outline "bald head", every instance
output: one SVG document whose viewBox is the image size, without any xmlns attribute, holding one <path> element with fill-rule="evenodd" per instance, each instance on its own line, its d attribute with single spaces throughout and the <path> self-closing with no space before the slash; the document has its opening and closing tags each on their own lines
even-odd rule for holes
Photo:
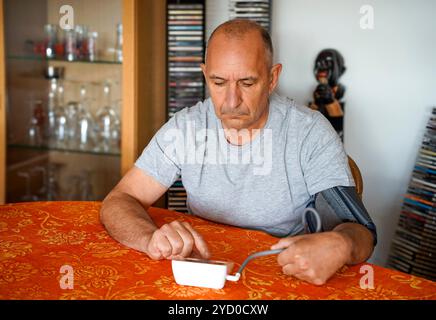
<svg viewBox="0 0 436 320">
<path fill-rule="evenodd" d="M 271 38 L 267 30 L 257 23 L 253 21 L 242 19 L 233 19 L 235 20 L 230 20 L 218 26 L 212 33 L 208 42 L 207 48 L 208 50 L 214 40 L 218 36 L 223 36 L 230 40 L 242 40 L 249 36 L 255 35 L 253 39 L 257 39 L 258 41 L 262 42 L 265 52 L 265 57 L 267 65 L 269 68 L 272 66 L 273 54 L 273 47 Z M 206 61 L 207 59 L 207 50 L 206 52 Z"/>
<path fill-rule="evenodd" d="M 221 120 L 223 127 L 237 130 L 262 128 L 268 116 L 269 96 L 276 86 L 281 69 L 281 64 L 272 65 L 272 50 L 271 39 L 267 31 L 256 23 L 248 20 L 231 20 L 219 26 L 212 34 L 208 44 L 205 62 L 201 67 L 206 80 L 217 117 Z"/>
</svg>

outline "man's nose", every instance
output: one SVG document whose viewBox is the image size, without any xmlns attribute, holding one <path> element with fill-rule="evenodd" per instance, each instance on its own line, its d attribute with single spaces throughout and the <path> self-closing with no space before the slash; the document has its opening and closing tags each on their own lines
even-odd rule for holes
<svg viewBox="0 0 436 320">
<path fill-rule="evenodd" d="M 241 104 L 242 100 L 240 89 L 236 83 L 232 83 L 228 87 L 226 91 L 226 105 L 227 107 L 232 109 L 236 108 Z"/>
</svg>

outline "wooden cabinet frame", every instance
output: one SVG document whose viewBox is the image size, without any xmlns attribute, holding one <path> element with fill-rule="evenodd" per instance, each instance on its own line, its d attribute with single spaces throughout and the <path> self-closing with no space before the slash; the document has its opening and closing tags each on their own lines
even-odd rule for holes
<svg viewBox="0 0 436 320">
<path fill-rule="evenodd" d="M 122 97 L 123 101 L 122 109 L 121 174 L 125 174 L 133 165 L 136 159 L 158 129 L 162 126 L 166 119 L 166 0 L 122 0 L 123 11 L 122 15 L 123 31 Z M 7 148 L 6 135 L 6 113 L 5 99 L 6 95 L 5 76 L 5 60 L 3 0 L 0 0 L 0 204 L 5 203 L 6 187 L 6 152 Z"/>
<path fill-rule="evenodd" d="M 6 92 L 5 81 L 5 62 L 4 29 L 3 0 L 1 0 L 0 3 L 0 204 L 2 204 L 6 201 L 5 196 L 6 198 L 6 113 L 5 96 Z"/>
</svg>

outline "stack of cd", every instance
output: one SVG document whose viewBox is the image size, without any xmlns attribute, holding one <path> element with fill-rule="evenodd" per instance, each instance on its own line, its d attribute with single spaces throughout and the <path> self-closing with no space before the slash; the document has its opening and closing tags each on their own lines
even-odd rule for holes
<svg viewBox="0 0 436 320">
<path fill-rule="evenodd" d="M 266 30 L 270 31 L 270 0 L 230 0 L 230 19 L 247 19 L 255 21 L 262 25 Z"/>
<path fill-rule="evenodd" d="M 424 277 L 431 280 L 436 281 L 436 200 L 435 196 L 436 188 L 436 108 L 433 108 L 432 116 L 427 125 L 422 145 L 419 152 L 407 193 L 404 198 L 403 204 L 397 229 L 393 241 L 391 251 L 388 262 L 388 266 L 404 272 Z"/>
<path fill-rule="evenodd" d="M 204 99 L 204 80 L 200 65 L 202 63 L 204 54 L 204 33 L 205 29 L 204 22 L 204 0 L 200 1 L 191 0 L 185 1 L 178 0 L 168 1 L 168 93 L 168 97 L 167 101 L 168 105 L 168 118 L 172 117 L 176 112 L 186 107 L 190 107 Z M 180 177 L 173 186 L 169 188 L 168 197 L 168 209 L 183 212 L 187 212 L 186 201 L 186 192 L 183 187 Z"/>
</svg>

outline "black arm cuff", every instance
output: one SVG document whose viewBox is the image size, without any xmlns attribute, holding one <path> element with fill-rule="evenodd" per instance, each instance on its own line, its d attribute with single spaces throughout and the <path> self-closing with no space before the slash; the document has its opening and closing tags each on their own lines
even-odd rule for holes
<svg viewBox="0 0 436 320">
<path fill-rule="evenodd" d="M 323 231 L 331 230 L 339 224 L 347 222 L 353 222 L 358 223 L 364 226 L 372 233 L 374 241 L 374 247 L 377 243 L 377 234 L 376 227 L 360 198 L 357 193 L 355 187 L 339 186 L 324 190 L 316 194 L 312 203 L 312 204 L 321 216 Z"/>
</svg>

